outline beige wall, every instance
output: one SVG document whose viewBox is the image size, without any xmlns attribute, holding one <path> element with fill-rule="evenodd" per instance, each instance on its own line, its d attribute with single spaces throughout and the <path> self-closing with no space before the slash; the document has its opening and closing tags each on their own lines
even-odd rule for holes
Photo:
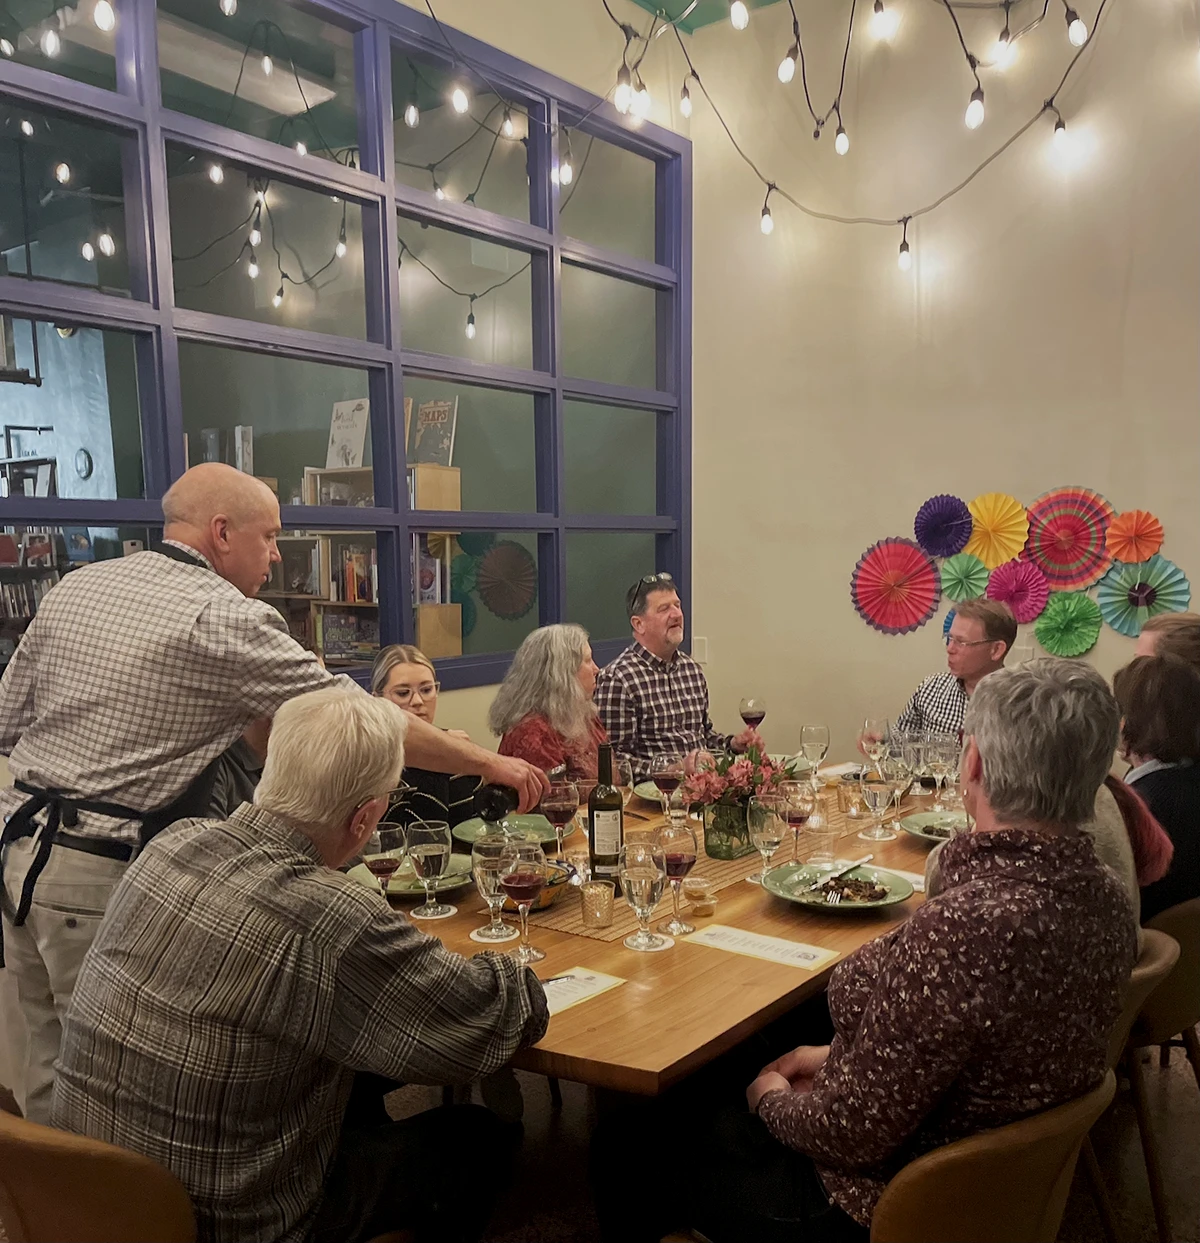
<svg viewBox="0 0 1200 1243">
<path fill-rule="evenodd" d="M 780 202 L 771 238 L 757 228 L 763 191 L 733 154 L 699 96 L 690 131 L 695 147 L 694 633 L 708 638 L 715 718 L 732 729 L 741 694 L 764 693 L 772 703 L 765 732 L 780 748 L 794 746 L 802 721 L 825 720 L 843 754 L 864 714 L 896 712 L 915 681 L 943 663 L 939 623 L 895 639 L 873 632 L 853 613 L 848 578 L 858 555 L 879 537 L 908 534 L 918 505 L 935 492 L 1011 491 L 1026 502 L 1059 483 L 1103 490 L 1118 508 L 1151 508 L 1168 528 L 1164 552 L 1200 581 L 1200 501 L 1197 494 L 1200 151 L 1195 14 L 1177 0 L 1151 0 L 1136 6 L 1110 5 L 1095 44 L 1060 100 L 1076 146 L 1069 163 L 1054 160 L 1047 120 L 959 196 L 911 229 L 915 266 L 906 276 L 895 265 L 899 232 L 811 222 Z M 1057 82 L 1069 56 L 1060 15 L 1052 13 L 1005 76 L 986 75 L 988 119 L 973 135 L 961 123 L 970 81 L 944 11 L 911 1 L 891 46 L 854 40 L 843 106 L 852 152 L 839 159 L 829 139 L 813 144 L 798 80 L 782 88 L 773 71 L 789 41 L 785 5 L 759 12 L 741 37 L 720 24 L 689 41 L 697 66 L 735 131 L 772 176 L 822 210 L 896 217 L 954 184 L 1036 108 Z M 621 39 L 593 0 L 444 1 L 438 12 L 449 23 L 592 90 L 609 89 Z M 835 91 L 843 15 L 804 16 L 813 97 L 824 107 Z M 678 50 L 664 37 L 646 61 L 657 120 L 689 130 L 673 113 L 681 77 Z M 483 738 L 489 688 L 446 694 L 439 719 Z M 1106 628 L 1093 657 L 1107 673 L 1127 658 L 1132 644 Z M 985 15 L 964 22 L 969 43 L 983 49 Z"/>
</svg>

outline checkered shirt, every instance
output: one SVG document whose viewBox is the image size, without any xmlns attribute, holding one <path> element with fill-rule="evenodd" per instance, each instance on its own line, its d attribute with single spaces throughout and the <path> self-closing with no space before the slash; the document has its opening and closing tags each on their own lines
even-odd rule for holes
<svg viewBox="0 0 1200 1243">
<path fill-rule="evenodd" d="M 683 753 L 696 749 L 729 750 L 731 738 L 714 730 L 709 713 L 709 693 L 702 667 L 686 653 L 677 650 L 670 662 L 662 660 L 637 643 L 632 644 L 597 675 L 594 699 L 603 725 L 617 755 L 630 760 L 635 781 L 645 780 L 658 756 Z"/>
<path fill-rule="evenodd" d="M 263 809 L 244 804 L 226 821 L 184 820 L 153 840 L 122 878 L 81 968 L 64 1026 L 52 1106 L 53 1125 L 147 1155 L 171 1169 L 184 1183 L 196 1211 L 200 1243 L 294 1242 L 308 1236 L 338 1140 L 345 1106 L 357 1070 L 420 1084 L 468 1083 L 503 1066 L 519 1049 L 540 1040 L 549 1022 L 545 996 L 533 973 L 504 954 L 463 958 L 391 911 L 379 892 L 323 865 L 312 842 Z"/>
<path fill-rule="evenodd" d="M 333 684 L 335 679 L 290 636 L 281 615 L 264 602 L 246 598 L 192 550 L 185 549 L 200 561 L 184 564 L 151 550 L 73 570 L 46 595 L 0 680 L 0 754 L 6 754 L 12 777 L 42 789 L 146 811 L 171 803 L 206 766 L 237 739 L 250 719 L 271 715 L 294 695 Z M 137 842 L 137 824 L 81 811 L 76 834 Z M 10 788 L 0 792 L 0 821 L 7 818 L 28 796 Z"/>
<path fill-rule="evenodd" d="M 916 689 L 895 725 L 897 731 L 929 730 L 946 733 L 961 734 L 968 697 L 962 682 L 948 671 L 926 678 Z"/>
</svg>

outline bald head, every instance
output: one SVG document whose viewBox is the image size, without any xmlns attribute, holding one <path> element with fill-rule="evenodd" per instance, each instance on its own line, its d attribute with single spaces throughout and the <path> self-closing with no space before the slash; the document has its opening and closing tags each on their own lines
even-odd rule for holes
<svg viewBox="0 0 1200 1243">
<path fill-rule="evenodd" d="M 223 463 L 202 463 L 190 469 L 163 496 L 164 537 L 194 548 L 210 561 L 219 574 L 248 596 L 254 596 L 269 576 L 271 564 L 280 560 L 275 541 L 280 529 L 278 501 L 267 486 L 255 478 Z"/>
</svg>

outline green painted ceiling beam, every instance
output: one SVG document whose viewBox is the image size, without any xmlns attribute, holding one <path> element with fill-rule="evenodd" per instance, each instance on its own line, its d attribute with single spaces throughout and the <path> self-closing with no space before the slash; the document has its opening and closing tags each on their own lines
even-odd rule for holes
<svg viewBox="0 0 1200 1243">
<path fill-rule="evenodd" d="M 729 0 L 696 0 L 695 5 L 683 20 L 679 22 L 679 29 L 686 33 L 693 33 L 696 29 L 722 21 L 728 22 Z M 671 18 L 686 10 L 692 0 L 632 0 L 640 7 L 651 13 L 657 13 L 661 7 Z M 753 10 L 779 2 L 779 0 L 745 0 L 747 7 Z"/>
</svg>

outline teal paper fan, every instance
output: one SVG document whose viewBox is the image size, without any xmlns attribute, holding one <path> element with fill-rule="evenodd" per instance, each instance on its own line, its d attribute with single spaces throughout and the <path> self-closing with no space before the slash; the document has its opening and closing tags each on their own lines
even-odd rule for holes
<svg viewBox="0 0 1200 1243">
<path fill-rule="evenodd" d="M 1101 581 L 1098 590 L 1098 603 L 1104 620 L 1118 632 L 1131 637 L 1138 636 L 1147 620 L 1159 613 L 1186 611 L 1190 602 L 1190 584 L 1182 570 L 1172 562 L 1157 554 L 1146 561 L 1134 564 L 1116 562 Z"/>
</svg>

